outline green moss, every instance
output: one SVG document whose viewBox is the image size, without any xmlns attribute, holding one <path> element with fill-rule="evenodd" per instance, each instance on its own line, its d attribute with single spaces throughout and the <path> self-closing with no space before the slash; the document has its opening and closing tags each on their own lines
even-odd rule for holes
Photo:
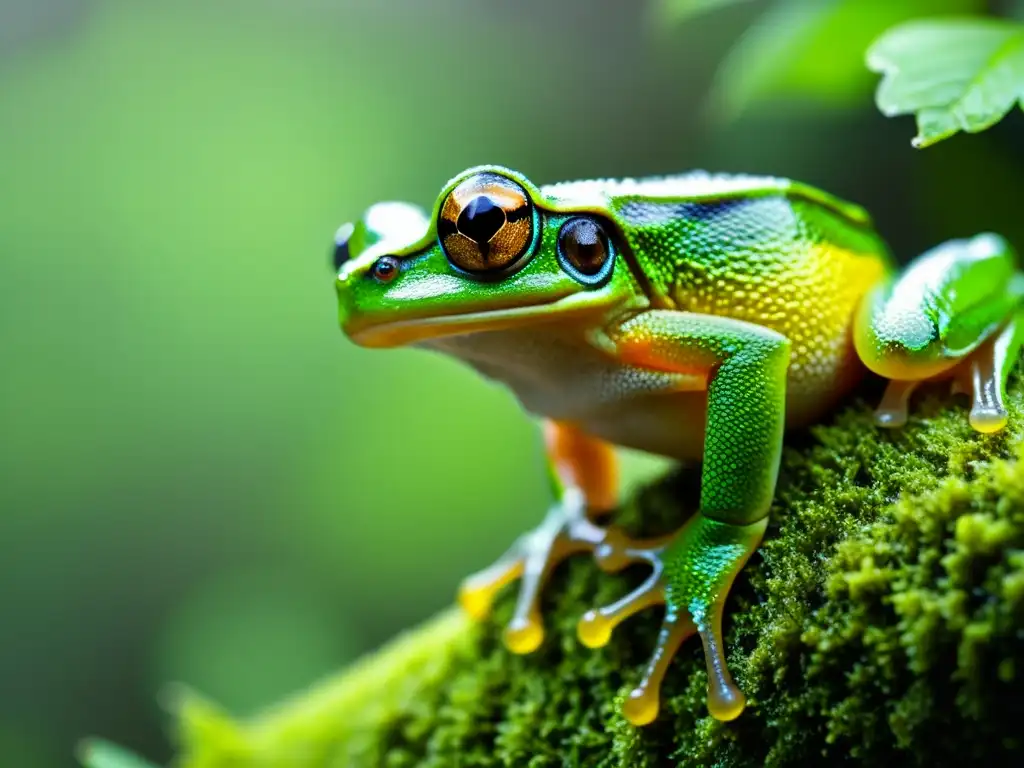
<svg viewBox="0 0 1024 768">
<path fill-rule="evenodd" d="M 725 725 L 706 717 L 704 664 L 699 642 L 688 643 L 666 677 L 662 715 L 652 726 L 635 730 L 616 713 L 623 697 L 637 680 L 660 619 L 656 612 L 633 619 L 600 652 L 586 649 L 575 640 L 574 625 L 585 609 L 623 594 L 643 576 L 641 568 L 615 577 L 601 573 L 584 557 L 560 569 L 547 596 L 548 639 L 540 652 L 521 658 L 504 651 L 497 638 L 512 609 L 510 589 L 489 624 L 475 628 L 452 612 L 404 636 L 363 663 L 253 721 L 235 724 L 195 698 L 184 698 L 179 711 L 180 763 L 189 768 L 272 766 L 588 766 L 746 766 L 827 764 L 843 760 L 876 766 L 1005 763 L 1007 749 L 1022 749 L 1016 706 L 1024 689 L 1017 676 L 1024 660 L 1024 388 L 1016 375 L 1011 388 L 1011 425 L 991 438 L 970 431 L 965 409 L 936 387 L 916 405 L 909 426 L 895 433 L 874 428 L 866 402 L 857 402 L 828 423 L 788 440 L 769 532 L 734 589 L 726 628 L 731 665 L 751 704 L 740 720 Z M 688 467 L 639 494 L 618 513 L 618 521 L 634 532 L 652 534 L 676 527 L 697 500 L 697 470 Z"/>
</svg>

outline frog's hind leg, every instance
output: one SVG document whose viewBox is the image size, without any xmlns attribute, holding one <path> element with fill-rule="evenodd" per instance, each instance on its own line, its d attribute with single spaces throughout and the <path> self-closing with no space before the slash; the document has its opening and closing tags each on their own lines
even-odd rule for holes
<svg viewBox="0 0 1024 768">
<path fill-rule="evenodd" d="M 1020 348 L 1022 337 L 1020 313 L 1024 302 L 1024 275 L 1016 271 L 1014 253 L 1006 241 L 996 235 L 984 234 L 968 240 L 950 241 L 931 250 L 912 262 L 900 276 L 879 286 L 864 298 L 855 322 L 854 341 L 858 355 L 868 368 L 891 381 L 876 412 L 876 422 L 883 426 L 898 427 L 906 422 L 908 397 L 923 381 L 952 377 L 956 388 L 973 394 L 972 425 L 981 431 L 995 431 L 1005 424 L 1005 408 L 1002 403 L 1006 378 Z"/>
</svg>

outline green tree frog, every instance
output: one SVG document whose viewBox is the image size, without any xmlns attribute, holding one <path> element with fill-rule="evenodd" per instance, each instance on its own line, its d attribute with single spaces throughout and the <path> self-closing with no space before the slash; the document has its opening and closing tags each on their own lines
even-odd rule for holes
<svg viewBox="0 0 1024 768">
<path fill-rule="evenodd" d="M 1006 424 L 1005 382 L 1024 338 L 1024 279 L 1009 245 L 993 233 L 945 243 L 918 257 L 900 273 L 864 210 L 804 184 L 780 178 L 694 173 L 660 178 L 580 181 L 538 187 L 518 172 L 499 166 L 479 166 L 461 173 L 444 186 L 430 213 L 404 203 L 379 203 L 337 233 L 335 255 L 341 326 L 354 343 L 367 347 L 416 346 L 451 355 L 510 388 L 526 411 L 541 417 L 557 499 L 538 527 L 519 538 L 501 558 L 461 584 L 459 600 L 471 616 L 485 616 L 498 589 L 519 578 L 518 604 L 503 637 L 508 649 L 523 654 L 538 648 L 544 633 L 537 599 L 555 565 L 573 553 L 589 552 L 609 572 L 639 561 L 653 570 L 645 583 L 621 600 L 586 612 L 577 626 L 580 641 L 591 648 L 606 644 L 616 624 L 647 607 L 665 605 L 662 629 L 641 681 L 625 700 L 623 715 L 635 725 L 650 723 L 658 714 L 660 683 L 677 648 L 694 634 L 702 641 L 709 677 L 707 705 L 713 717 L 728 721 L 740 715 L 746 701 L 728 671 L 721 627 L 730 584 L 763 539 L 776 483 L 784 430 L 813 422 L 831 409 L 867 369 L 890 380 L 876 415 L 879 425 L 903 425 L 911 392 L 923 381 L 946 379 L 972 399 L 969 421 L 979 432 L 995 432 Z M 672 536 L 633 541 L 619 528 L 597 524 L 617 500 L 614 446 L 624 446 L 679 460 L 702 459 L 700 509 Z"/>
</svg>

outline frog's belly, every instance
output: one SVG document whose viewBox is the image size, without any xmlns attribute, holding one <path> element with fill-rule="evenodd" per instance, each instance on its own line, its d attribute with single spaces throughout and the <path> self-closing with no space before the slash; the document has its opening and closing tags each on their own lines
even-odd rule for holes
<svg viewBox="0 0 1024 768">
<path fill-rule="evenodd" d="M 703 453 L 706 418 L 706 394 L 702 392 L 678 392 L 643 396 L 628 402 L 594 409 L 575 422 L 586 432 L 614 444 L 680 460 L 699 459 Z"/>
<path fill-rule="evenodd" d="M 694 389 L 693 377 L 627 366 L 572 335 L 526 329 L 515 331 L 499 331 L 443 337 L 421 345 L 464 360 L 485 376 L 507 385 L 527 411 L 539 416 L 575 424 L 588 433 L 615 444 L 681 460 L 699 458 L 703 453 L 707 397 L 704 388 Z M 794 387 L 787 398 L 787 425 L 796 426 L 818 417 L 843 391 L 838 387 L 809 398 L 805 387 Z"/>
</svg>

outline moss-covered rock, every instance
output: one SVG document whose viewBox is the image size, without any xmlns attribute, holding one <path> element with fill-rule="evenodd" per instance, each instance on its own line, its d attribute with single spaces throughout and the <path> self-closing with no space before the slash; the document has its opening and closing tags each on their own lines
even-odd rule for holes
<svg viewBox="0 0 1024 768">
<path fill-rule="evenodd" d="M 873 426 L 865 396 L 830 422 L 789 438 L 766 540 L 741 576 L 730 599 L 726 634 L 732 670 L 751 703 L 739 720 L 724 725 L 706 716 L 706 674 L 699 642 L 688 642 L 666 677 L 662 715 L 650 727 L 634 729 L 617 713 L 623 697 L 638 679 L 660 620 L 655 611 L 619 627 L 610 645 L 596 652 L 583 647 L 575 638 L 574 626 L 585 609 L 623 594 L 643 576 L 642 568 L 614 576 L 603 574 L 585 557 L 561 567 L 546 595 L 547 640 L 539 653 L 519 658 L 501 648 L 499 631 L 510 615 L 513 590 L 509 589 L 490 623 L 474 627 L 453 611 L 405 635 L 354 668 L 251 722 L 235 723 L 198 699 L 183 697 L 179 710 L 180 764 L 189 768 L 373 766 L 712 766 L 819 765 L 847 762 L 876 766 L 1005 764 L 1010 753 L 1024 752 L 1020 730 L 1024 642 L 1024 391 L 1018 371 L 1010 390 L 1011 426 L 996 436 L 977 435 L 968 426 L 965 409 L 936 386 L 915 404 L 909 426 L 893 433 Z M 697 502 L 697 469 L 685 468 L 633 498 L 616 516 L 633 533 L 654 534 L 677 527 Z"/>
</svg>

